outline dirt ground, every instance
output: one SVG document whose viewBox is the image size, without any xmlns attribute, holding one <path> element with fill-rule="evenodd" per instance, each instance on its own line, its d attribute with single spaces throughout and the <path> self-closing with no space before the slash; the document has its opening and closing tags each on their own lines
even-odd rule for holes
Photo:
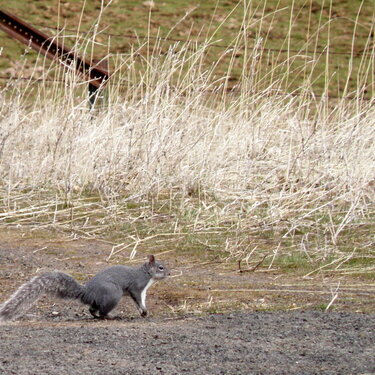
<svg viewBox="0 0 375 375">
<path fill-rule="evenodd" d="M 5 374 L 29 375 L 34 374 L 64 375 L 86 374 L 257 374 L 375 374 L 375 316 L 346 313 L 300 312 L 245 312 L 180 319 L 152 319 L 131 321 L 127 320 L 100 322 L 86 319 L 61 323 L 46 321 L 14 323 L 0 328 L 1 335 L 0 348 L 0 373 Z"/>
<path fill-rule="evenodd" d="M 116 319 L 108 321 L 99 321 L 91 318 L 86 307 L 74 301 L 58 301 L 45 296 L 23 317 L 15 322 L 0 325 L 0 374 L 214 374 L 375 374 L 375 320 L 374 307 L 375 295 L 373 285 L 356 279 L 339 279 L 324 275 L 304 279 L 281 274 L 274 270 L 240 273 L 231 265 L 210 259 L 199 261 L 171 253 L 158 255 L 171 268 L 172 277 L 153 286 L 148 293 L 147 303 L 150 314 L 145 320 L 139 317 L 131 301 L 125 297 L 115 311 Z M 8 298 L 15 289 L 38 272 L 57 269 L 69 273 L 83 283 L 93 274 L 109 265 L 106 260 L 113 246 L 107 242 L 70 238 L 63 234 L 31 233 L 2 230 L 0 234 L 0 303 Z M 146 254 L 138 254 L 133 264 L 141 263 Z M 110 261 L 124 263 L 128 259 L 124 254 L 123 258 L 115 258 Z M 328 312 L 323 310 L 337 294 Z"/>
</svg>

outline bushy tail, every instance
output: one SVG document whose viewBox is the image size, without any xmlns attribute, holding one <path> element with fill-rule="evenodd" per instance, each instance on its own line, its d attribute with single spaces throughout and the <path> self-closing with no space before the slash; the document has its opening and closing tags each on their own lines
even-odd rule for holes
<svg viewBox="0 0 375 375">
<path fill-rule="evenodd" d="M 33 278 L 24 284 L 4 303 L 0 307 L 0 321 L 12 320 L 18 317 L 28 310 L 39 298 L 46 294 L 53 295 L 62 298 L 68 298 L 77 299 L 81 297 L 83 286 L 74 280 L 71 276 L 61 272 L 53 272 L 40 275 Z"/>
</svg>

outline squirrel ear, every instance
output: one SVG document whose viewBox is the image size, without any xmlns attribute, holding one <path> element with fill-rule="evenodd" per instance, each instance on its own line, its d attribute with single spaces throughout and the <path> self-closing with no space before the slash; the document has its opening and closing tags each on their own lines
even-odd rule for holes
<svg viewBox="0 0 375 375">
<path fill-rule="evenodd" d="M 149 264 L 153 265 L 155 263 L 155 259 L 154 255 L 148 255 Z"/>
</svg>

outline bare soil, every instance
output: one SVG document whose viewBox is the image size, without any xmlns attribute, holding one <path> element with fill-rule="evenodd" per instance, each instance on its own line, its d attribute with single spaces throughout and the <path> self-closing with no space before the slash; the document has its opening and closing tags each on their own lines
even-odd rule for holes
<svg viewBox="0 0 375 375">
<path fill-rule="evenodd" d="M 48 322 L 18 323 L 0 327 L 1 336 L 0 347 L 0 372 L 4 374 L 60 374 L 185 374 L 375 374 L 375 316 L 346 313 L 300 312 L 245 312 L 229 314 L 168 320 L 158 319 L 138 320 L 134 322 L 126 320 L 101 322 L 89 320 L 72 321 L 61 323 Z"/>
<path fill-rule="evenodd" d="M 275 270 L 259 270 L 252 272 L 238 273 L 233 265 L 223 263 L 211 258 L 204 261 L 170 253 L 158 256 L 169 264 L 173 277 L 150 288 L 147 303 L 151 315 L 145 319 L 139 317 L 131 301 L 125 298 L 117 308 L 115 320 L 99 321 L 91 318 L 86 307 L 74 301 L 57 301 L 45 296 L 19 321 L 0 325 L 0 374 L 223 374 L 375 374 L 375 323 L 373 286 L 357 279 L 336 279 L 327 275 L 304 279 L 279 273 Z M 5 301 L 17 287 L 38 272 L 56 269 L 70 273 L 82 282 L 108 265 L 106 261 L 112 246 L 107 242 L 70 238 L 62 234 L 46 232 L 28 232 L 14 231 L 0 231 L 0 302 Z M 337 289 L 339 294 L 327 312 L 321 310 L 332 300 Z M 139 254 L 134 264 L 142 262 L 144 254 Z M 124 263 L 127 259 L 124 255 L 115 261 Z"/>
</svg>

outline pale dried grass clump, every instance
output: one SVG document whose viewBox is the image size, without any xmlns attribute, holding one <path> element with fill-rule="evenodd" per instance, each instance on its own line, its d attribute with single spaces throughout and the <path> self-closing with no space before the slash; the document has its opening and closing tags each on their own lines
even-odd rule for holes
<svg viewBox="0 0 375 375">
<path fill-rule="evenodd" d="M 99 112 L 95 117 L 82 105 L 73 106 L 65 102 L 48 102 L 31 110 L 14 106 L 11 110 L 7 99 L 3 106 L 1 156 L 0 172 L 3 189 L 9 192 L 22 187 L 36 189 L 41 187 L 58 191 L 63 195 L 102 192 L 113 194 L 144 196 L 156 196 L 172 190 L 188 195 L 193 193 L 208 194 L 224 201 L 223 215 L 241 207 L 251 216 L 251 210 L 262 204 L 267 204 L 266 216 L 278 220 L 306 217 L 326 206 L 335 207 L 341 205 L 354 208 L 356 212 L 366 212 L 374 202 L 375 150 L 375 110 L 365 103 L 359 108 L 343 101 L 328 110 L 324 102 L 316 104 L 293 97 L 278 97 L 259 94 L 246 97 L 248 104 L 235 102 L 221 107 L 219 99 L 210 104 L 204 91 L 183 97 L 180 92 L 161 90 L 156 86 L 155 91 L 140 99 L 122 102 L 118 100 Z"/>
</svg>

